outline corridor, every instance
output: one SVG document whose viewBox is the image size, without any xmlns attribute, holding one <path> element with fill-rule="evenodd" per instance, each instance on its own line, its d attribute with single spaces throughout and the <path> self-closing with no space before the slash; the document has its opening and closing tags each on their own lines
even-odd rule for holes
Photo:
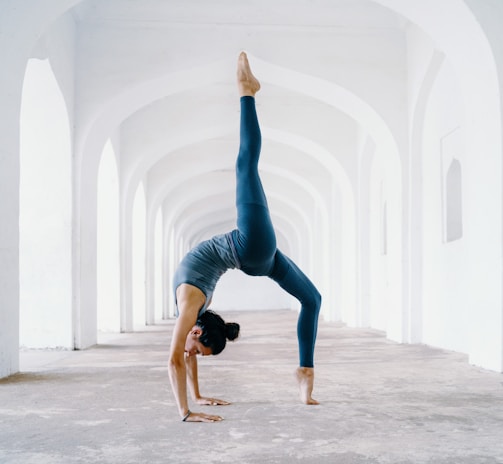
<svg viewBox="0 0 503 464">
<path fill-rule="evenodd" d="M 209 424 L 180 422 L 171 392 L 166 365 L 173 321 L 168 320 L 135 333 L 100 335 L 100 345 L 83 351 L 56 351 L 28 350 L 21 353 L 21 373 L 0 381 L 0 463 L 5 464 L 47 464 L 100 463 L 104 464 L 211 463 L 449 464 L 494 464 L 503 462 L 503 388 L 501 375 L 469 365 L 464 355 L 419 345 L 399 344 L 387 340 L 380 331 L 353 329 L 331 322 L 320 322 L 316 356 L 317 366 L 314 396 L 322 405 L 310 407 L 299 404 L 293 374 L 297 360 L 296 315 L 295 311 L 225 312 L 225 320 L 240 322 L 243 334 L 218 357 L 199 358 L 201 394 L 229 400 L 231 405 L 217 408 L 224 422 Z M 212 411 L 209 406 L 199 410 Z"/>
</svg>

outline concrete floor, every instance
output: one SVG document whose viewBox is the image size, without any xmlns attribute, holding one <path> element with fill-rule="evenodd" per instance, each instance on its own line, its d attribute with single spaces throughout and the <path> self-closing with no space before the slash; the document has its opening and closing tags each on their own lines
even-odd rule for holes
<svg viewBox="0 0 503 464">
<path fill-rule="evenodd" d="M 99 346 L 85 351 L 26 351 L 22 353 L 22 373 L 0 381 L 0 463 L 5 464 L 131 463 L 305 463 L 372 464 L 376 463 L 481 464 L 503 463 L 503 376 L 468 365 L 463 355 L 423 346 L 395 344 L 386 340 L 380 332 L 350 329 L 322 321 L 320 325 L 316 356 L 317 366 L 314 397 L 322 402 L 321 406 L 306 406 L 299 403 L 293 375 L 297 356 L 294 311 L 224 313 L 224 318 L 242 323 L 242 336 L 219 356 L 199 358 L 201 393 L 233 401 L 230 406 L 192 408 L 196 410 L 215 411 L 226 418 L 223 422 L 211 424 L 181 423 L 170 390 L 166 363 L 173 321 L 150 327 L 139 333 L 106 335 Z"/>
</svg>

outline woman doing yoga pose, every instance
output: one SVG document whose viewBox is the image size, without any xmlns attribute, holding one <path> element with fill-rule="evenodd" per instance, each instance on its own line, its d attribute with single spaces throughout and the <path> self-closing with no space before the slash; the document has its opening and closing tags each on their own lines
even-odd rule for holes
<svg viewBox="0 0 503 464">
<path fill-rule="evenodd" d="M 200 397 L 197 378 L 197 354 L 205 355 L 218 354 L 224 349 L 227 339 L 232 340 L 239 335 L 239 324 L 225 323 L 220 316 L 208 309 L 217 281 L 226 270 L 236 268 L 251 276 L 267 276 L 274 280 L 286 291 L 300 301 L 301 307 L 297 327 L 300 360 L 296 373 L 301 399 L 306 404 L 319 404 L 312 397 L 314 378 L 314 367 L 313 360 L 321 298 L 316 288 L 297 266 L 276 247 L 276 239 L 269 212 L 266 198 L 258 172 L 258 164 L 261 146 L 261 135 L 255 107 L 255 94 L 260 88 L 259 82 L 252 74 L 246 54 L 242 52 L 239 57 L 237 76 L 241 107 L 240 126 L 240 145 L 236 165 L 236 186 L 237 229 L 225 234 L 216 236 L 198 245 L 185 256 L 175 274 L 173 282 L 178 313 L 172 339 L 169 362 L 170 380 L 182 420 L 193 422 L 211 422 L 223 419 L 219 416 L 189 411 L 187 395 L 187 379 L 193 397 L 198 404 L 215 405 L 230 404 L 222 399 Z"/>
</svg>

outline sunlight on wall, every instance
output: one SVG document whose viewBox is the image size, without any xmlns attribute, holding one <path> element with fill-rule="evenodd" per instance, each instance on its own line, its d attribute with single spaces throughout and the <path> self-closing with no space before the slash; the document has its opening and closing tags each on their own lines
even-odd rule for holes
<svg viewBox="0 0 503 464">
<path fill-rule="evenodd" d="M 117 166 L 114 151 L 109 139 L 103 150 L 98 176 L 98 222 L 97 227 L 98 231 L 97 240 L 97 292 L 98 330 L 105 331 L 120 332 L 120 326 L 119 249 L 119 186 Z"/>
<path fill-rule="evenodd" d="M 48 60 L 31 59 L 28 63 L 25 75 L 20 118 L 20 272 L 20 344 L 32 347 L 73 347 L 72 310 L 71 228 L 71 140 L 68 117 L 65 102 Z"/>
</svg>

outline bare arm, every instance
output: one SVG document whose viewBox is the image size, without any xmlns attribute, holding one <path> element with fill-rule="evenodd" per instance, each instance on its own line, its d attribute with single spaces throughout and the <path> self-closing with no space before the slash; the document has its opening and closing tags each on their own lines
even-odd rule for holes
<svg viewBox="0 0 503 464">
<path fill-rule="evenodd" d="M 198 381 L 198 373 L 197 356 L 190 356 L 186 355 L 185 360 L 187 372 L 187 379 L 189 383 L 190 392 L 193 400 L 196 401 L 200 398 L 200 395 Z"/>
<path fill-rule="evenodd" d="M 204 405 L 229 405 L 230 403 L 224 400 L 213 398 L 205 397 L 201 396 L 199 389 L 198 378 L 198 365 L 196 356 L 190 356 L 186 355 L 185 360 L 187 373 L 187 377 L 192 398 L 197 404 Z"/>
<path fill-rule="evenodd" d="M 187 395 L 187 371 L 185 361 L 185 343 L 188 334 L 197 321 L 197 315 L 205 300 L 204 294 L 197 288 L 183 283 L 177 290 L 177 299 L 179 312 L 179 316 L 175 324 L 171 345 L 168 366 L 169 375 L 173 392 L 178 406 L 179 412 L 181 417 L 185 417 L 189 411 Z M 222 417 L 193 412 L 187 417 L 186 421 L 194 421 L 213 422 L 217 420 L 221 420 Z"/>
<path fill-rule="evenodd" d="M 172 389 L 178 406 L 180 415 L 184 417 L 189 410 L 187 396 L 186 373 L 186 368 L 184 359 L 185 341 L 187 335 L 195 322 L 196 318 L 192 318 L 186 310 L 184 313 L 181 313 L 175 324 L 171 346 L 168 367 Z"/>
</svg>

